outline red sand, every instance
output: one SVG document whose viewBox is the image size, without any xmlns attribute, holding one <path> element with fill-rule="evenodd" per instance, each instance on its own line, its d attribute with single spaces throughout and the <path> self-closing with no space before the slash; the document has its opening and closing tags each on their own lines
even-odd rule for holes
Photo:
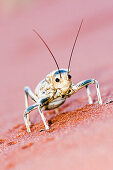
<svg viewBox="0 0 113 170">
<path fill-rule="evenodd" d="M 67 68 L 70 53 L 81 19 L 84 18 L 84 21 L 73 56 L 71 66 L 71 73 L 74 84 L 85 79 L 94 78 L 99 81 L 102 98 L 104 103 L 113 99 L 113 14 L 113 0 L 105 1 L 79 1 L 70 0 L 64 1 L 53 1 L 47 0 L 46 2 L 42 1 L 35 2 L 11 12 L 7 16 L 5 13 L 0 16 L 0 54 L 1 58 L 0 67 L 1 86 L 0 109 L 0 170 L 9 169 L 23 169 L 30 169 L 49 170 L 53 169 L 66 170 L 70 169 L 89 170 L 113 170 L 113 103 L 100 105 L 97 104 L 89 105 L 88 104 L 85 88 L 68 99 L 65 104 L 60 107 L 60 111 L 57 115 L 52 111 L 46 113 L 46 116 L 49 122 L 51 129 L 47 132 L 40 132 L 40 129 L 44 127 L 39 114 L 38 111 L 31 112 L 32 128 L 32 133 L 27 133 L 26 130 L 23 119 L 24 103 L 24 86 L 29 85 L 33 90 L 39 81 L 43 79 L 47 74 L 56 68 L 56 67 L 52 58 L 48 51 L 32 31 L 34 27 L 42 36 L 44 38 L 55 55 L 61 68 Z M 92 95 L 95 103 L 97 99 L 95 87 L 91 85 Z"/>
</svg>

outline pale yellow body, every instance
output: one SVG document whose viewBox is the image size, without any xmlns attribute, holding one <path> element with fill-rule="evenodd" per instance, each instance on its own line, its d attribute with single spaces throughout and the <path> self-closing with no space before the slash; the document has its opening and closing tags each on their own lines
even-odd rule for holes
<svg viewBox="0 0 113 170">
<path fill-rule="evenodd" d="M 58 69 L 58 70 L 53 71 L 47 75 L 45 79 L 38 84 L 36 88 L 34 94 L 29 87 L 25 87 L 25 106 L 26 108 L 24 114 L 24 118 L 26 127 L 28 132 L 30 132 L 30 124 L 29 113 L 33 110 L 38 108 L 40 114 L 46 129 L 47 131 L 49 128 L 49 126 L 44 115 L 42 111 L 45 110 L 49 110 L 57 108 L 62 104 L 65 102 L 66 98 L 70 97 L 71 95 L 75 93 L 79 90 L 84 87 L 88 88 L 87 89 L 88 100 L 91 105 L 93 102 L 91 97 L 90 92 L 88 85 L 91 84 L 96 84 L 97 93 L 98 99 L 99 104 L 102 104 L 102 102 L 99 87 L 97 80 L 93 79 L 86 80 L 82 81 L 77 84 L 76 85 L 72 84 L 71 77 L 69 70 L 72 56 L 75 45 L 81 28 L 83 22 L 83 18 L 79 27 L 78 31 L 71 53 L 71 55 L 69 60 L 68 69 L 59 69 L 58 63 L 57 62 L 53 54 L 50 49 L 46 43 L 42 38 L 39 33 L 35 30 L 33 30 L 45 45 L 52 56 L 55 62 Z M 28 95 L 29 95 L 31 99 L 35 102 L 35 104 L 29 107 L 28 102 Z M 58 113 L 58 108 L 57 111 Z"/>
<path fill-rule="evenodd" d="M 46 129 L 47 131 L 49 128 L 49 127 L 45 118 L 42 111 L 47 110 L 49 110 L 57 108 L 65 102 L 66 98 L 70 97 L 71 95 L 75 93 L 79 90 L 84 87 L 88 88 L 87 89 L 88 100 L 91 105 L 93 102 L 91 97 L 90 92 L 88 85 L 91 84 L 96 84 L 97 93 L 98 99 L 99 104 L 102 104 L 101 95 L 100 96 L 99 85 L 97 81 L 98 80 L 92 79 L 82 81 L 75 85 L 73 84 L 71 80 L 71 76 L 68 71 L 67 69 L 59 69 L 61 70 L 57 70 L 53 71 L 47 75 L 45 79 L 39 83 L 35 89 L 35 90 L 34 94 L 30 89 L 29 87 L 25 87 L 25 101 L 26 109 L 24 113 L 24 118 L 28 133 L 29 131 L 30 133 L 30 126 L 29 113 L 33 110 L 37 108 L 38 108 L 43 121 Z M 31 98 L 31 99 L 35 101 L 35 104 L 29 107 L 28 104 L 28 94 Z"/>
</svg>

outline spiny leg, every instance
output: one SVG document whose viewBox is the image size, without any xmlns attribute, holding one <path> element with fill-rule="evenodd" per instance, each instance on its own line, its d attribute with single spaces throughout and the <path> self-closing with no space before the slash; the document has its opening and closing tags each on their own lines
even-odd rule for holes
<svg viewBox="0 0 113 170">
<path fill-rule="evenodd" d="M 26 127 L 28 132 L 31 132 L 30 128 L 31 122 L 30 124 L 29 114 L 32 110 L 36 109 L 38 107 L 35 103 L 35 105 L 33 105 L 27 108 L 24 112 L 24 119 Z"/>
<path fill-rule="evenodd" d="M 31 90 L 29 87 L 25 87 L 24 92 L 25 90 L 25 109 L 26 109 L 24 113 L 24 119 L 27 129 L 27 131 L 31 132 L 30 131 L 30 125 L 31 125 L 29 116 L 29 112 L 26 111 L 30 109 L 29 108 L 32 108 L 32 106 L 29 107 L 28 96 L 34 101 L 37 102 L 38 100 L 37 96 L 35 96 L 35 95 Z M 29 110 L 31 111 L 33 109 Z"/>
<path fill-rule="evenodd" d="M 24 119 L 26 127 L 28 132 L 31 132 L 30 127 L 31 124 L 29 118 L 29 113 L 33 110 L 39 107 L 37 106 L 39 105 L 35 104 L 27 108 L 24 112 Z"/>
<path fill-rule="evenodd" d="M 47 130 L 49 130 L 49 125 L 48 125 L 45 117 L 42 111 L 40 106 L 38 106 L 38 109 L 43 122 L 45 126 L 46 131 Z M 42 130 L 40 131 L 42 131 L 45 129 Z"/>
<path fill-rule="evenodd" d="M 25 109 L 27 109 L 29 105 L 28 98 L 28 94 L 25 90 Z"/>
<path fill-rule="evenodd" d="M 50 96 L 45 96 L 44 98 L 38 99 L 36 95 L 35 97 L 35 94 L 31 91 L 29 87 L 26 87 L 25 90 L 26 95 L 25 99 L 26 100 L 25 103 L 27 103 L 26 106 L 28 105 L 28 96 L 27 95 L 29 95 L 31 99 L 35 101 L 37 103 L 27 108 L 24 113 L 24 118 L 28 133 L 29 131 L 30 133 L 30 126 L 29 113 L 33 110 L 37 108 L 38 108 L 40 114 L 46 129 L 47 131 L 49 128 L 49 127 L 47 123 L 46 122 L 46 118 L 44 116 L 41 107 L 42 109 L 43 105 L 47 103 L 51 96 L 51 94 L 48 95 Z"/>
<path fill-rule="evenodd" d="M 88 86 L 90 84 L 96 84 L 97 95 L 99 104 L 102 104 L 102 101 L 100 93 L 98 81 L 94 79 L 88 79 L 90 80 L 85 80 L 80 82 L 77 84 L 72 86 L 72 90 L 73 90 L 72 94 L 76 92 L 82 88 Z M 90 97 L 90 92 L 88 88 L 87 91 L 87 93 Z M 91 98 L 89 97 L 88 97 L 89 99 Z M 91 100 L 90 101 L 91 103 Z"/>
<path fill-rule="evenodd" d="M 43 122 L 45 126 L 45 129 L 48 130 L 49 128 L 48 124 L 46 123 L 46 119 L 41 109 L 41 107 L 44 103 L 45 102 L 48 100 L 48 96 L 47 98 L 42 99 L 35 104 L 27 108 L 24 113 L 24 119 L 26 127 L 28 132 L 31 132 L 30 127 L 29 113 L 33 110 L 38 108 L 40 114 Z"/>
<path fill-rule="evenodd" d="M 91 99 L 91 94 L 90 89 L 88 85 L 86 85 L 87 93 L 89 104 L 92 104 L 93 102 L 92 97 Z"/>
<path fill-rule="evenodd" d="M 26 109 L 24 113 L 24 118 L 28 133 L 29 131 L 30 133 L 30 126 L 29 113 L 33 110 L 37 108 L 38 108 L 40 114 L 46 129 L 47 131 L 49 128 L 49 127 L 47 123 L 46 122 L 46 118 L 44 116 L 42 111 L 43 105 L 45 105 L 52 96 L 54 94 L 48 94 L 50 95 L 43 97 L 45 98 L 38 99 L 38 97 L 33 93 L 29 87 L 25 87 L 25 101 Z M 36 102 L 37 103 L 33 105 L 29 107 L 28 107 L 28 94 L 32 100 Z"/>
<path fill-rule="evenodd" d="M 101 93 L 100 95 L 99 85 L 97 80 L 95 80 L 96 82 L 96 86 L 98 99 L 99 104 L 102 104 Z"/>
<path fill-rule="evenodd" d="M 25 93 L 25 107 L 28 108 L 28 96 L 35 102 L 36 102 L 38 101 L 38 97 L 34 94 L 28 86 L 27 85 L 24 89 Z"/>
</svg>

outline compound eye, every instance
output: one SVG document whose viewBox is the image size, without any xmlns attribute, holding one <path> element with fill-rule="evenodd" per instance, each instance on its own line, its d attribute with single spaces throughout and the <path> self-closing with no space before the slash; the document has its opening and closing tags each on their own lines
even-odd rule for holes
<svg viewBox="0 0 113 170">
<path fill-rule="evenodd" d="M 58 82 L 61 80 L 58 78 L 56 78 L 55 81 Z"/>
<path fill-rule="evenodd" d="M 71 75 L 68 75 L 68 79 L 71 79 Z"/>
</svg>

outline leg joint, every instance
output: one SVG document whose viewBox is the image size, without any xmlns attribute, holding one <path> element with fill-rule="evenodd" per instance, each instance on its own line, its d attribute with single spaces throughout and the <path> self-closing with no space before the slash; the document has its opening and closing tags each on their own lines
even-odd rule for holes
<svg viewBox="0 0 113 170">
<path fill-rule="evenodd" d="M 26 111 L 28 110 L 25 110 L 24 114 L 24 118 L 25 117 L 30 113 Z"/>
<path fill-rule="evenodd" d="M 27 93 L 29 93 L 30 88 L 27 86 L 24 88 L 24 91 Z"/>
</svg>

